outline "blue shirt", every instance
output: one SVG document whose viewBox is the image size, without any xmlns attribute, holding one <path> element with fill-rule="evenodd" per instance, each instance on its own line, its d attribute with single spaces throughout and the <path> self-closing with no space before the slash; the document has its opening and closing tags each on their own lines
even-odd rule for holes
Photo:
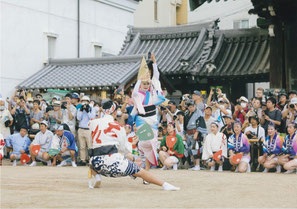
<svg viewBox="0 0 297 209">
<path fill-rule="evenodd" d="M 79 120 L 79 128 L 88 128 L 88 124 L 90 120 L 95 118 L 95 111 L 94 113 L 93 108 L 91 108 L 91 110 L 88 114 L 85 110 L 81 111 L 79 110 L 77 113 L 77 120 Z"/>
<path fill-rule="evenodd" d="M 29 145 L 31 144 L 31 140 L 29 139 L 27 135 L 23 137 L 22 137 L 20 133 L 16 133 L 18 134 L 14 134 L 7 137 L 6 142 L 6 146 L 8 147 L 12 147 L 13 149 L 13 153 L 17 154 L 21 154 L 20 151 L 21 150 L 25 150 L 23 151 L 28 152 L 29 150 Z"/>
</svg>

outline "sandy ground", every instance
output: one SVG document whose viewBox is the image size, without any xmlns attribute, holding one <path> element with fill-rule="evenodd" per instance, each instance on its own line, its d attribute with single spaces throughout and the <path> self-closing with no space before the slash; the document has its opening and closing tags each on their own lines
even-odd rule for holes
<svg viewBox="0 0 297 209">
<path fill-rule="evenodd" d="M 180 191 L 173 192 L 163 191 L 160 187 L 153 185 L 143 185 L 140 179 L 133 180 L 129 177 L 117 178 L 102 178 L 101 188 L 92 190 L 88 189 L 87 167 L 81 167 L 73 168 L 68 166 L 63 168 L 42 166 L 33 167 L 23 166 L 12 167 L 9 162 L 5 162 L 4 166 L 0 167 L 1 175 L 1 208 L 219 208 L 293 208 L 297 207 L 297 174 L 254 173 L 242 174 L 227 172 L 222 173 L 205 171 L 189 171 L 185 170 L 171 171 L 152 170 L 151 172 L 158 176 L 175 185 L 181 187 Z"/>
</svg>

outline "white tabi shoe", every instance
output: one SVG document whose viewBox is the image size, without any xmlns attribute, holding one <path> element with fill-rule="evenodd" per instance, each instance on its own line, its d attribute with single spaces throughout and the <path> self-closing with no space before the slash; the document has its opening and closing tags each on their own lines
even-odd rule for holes
<svg viewBox="0 0 297 209">
<path fill-rule="evenodd" d="M 210 171 L 213 172 L 215 171 L 215 166 L 211 166 Z"/>
<path fill-rule="evenodd" d="M 67 162 L 66 161 L 62 161 L 59 165 L 56 166 L 59 167 L 66 166 L 67 164 Z"/>
<path fill-rule="evenodd" d="M 15 160 L 14 159 L 12 167 L 13 166 L 17 166 L 17 161 Z"/>
<path fill-rule="evenodd" d="M 74 162 L 76 161 L 72 161 L 72 167 L 77 167 L 76 163 Z"/>
<path fill-rule="evenodd" d="M 196 171 L 200 171 L 200 166 L 198 165 L 199 166 L 194 166 L 194 167 L 187 169 L 189 170 Z"/>
<path fill-rule="evenodd" d="M 173 169 L 174 171 L 178 170 L 178 164 L 176 162 L 173 166 Z"/>
<path fill-rule="evenodd" d="M 166 182 L 164 182 L 164 184 L 162 186 L 165 191 L 177 191 L 181 189 L 178 187 L 176 187 Z"/>
<path fill-rule="evenodd" d="M 223 166 L 221 165 L 220 167 L 219 165 L 218 172 L 223 172 Z"/>
<path fill-rule="evenodd" d="M 264 173 L 268 173 L 268 171 L 269 171 L 266 167 L 263 172 Z"/>
<path fill-rule="evenodd" d="M 288 170 L 284 173 L 286 174 L 290 174 L 295 172 L 293 168 L 292 170 Z"/>
<path fill-rule="evenodd" d="M 31 167 L 36 166 L 36 161 L 33 161 L 29 166 Z"/>
</svg>

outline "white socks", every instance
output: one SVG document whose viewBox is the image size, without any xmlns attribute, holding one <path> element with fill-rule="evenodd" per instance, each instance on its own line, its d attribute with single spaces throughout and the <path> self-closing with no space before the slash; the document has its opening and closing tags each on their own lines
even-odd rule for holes
<svg viewBox="0 0 297 209">
<path fill-rule="evenodd" d="M 236 166 L 235 172 L 239 172 L 239 168 L 240 167 Z"/>
<path fill-rule="evenodd" d="M 15 160 L 14 159 L 12 167 L 13 166 L 17 166 L 17 161 Z"/>
<path fill-rule="evenodd" d="M 189 168 L 189 170 L 198 171 L 200 170 L 200 165 L 196 165 L 192 168 Z"/>
<path fill-rule="evenodd" d="M 173 170 L 176 171 L 178 168 L 178 166 L 176 162 L 173 166 Z"/>
<path fill-rule="evenodd" d="M 164 164 L 163 167 L 162 166 L 161 170 L 168 170 L 168 169 Z"/>
<path fill-rule="evenodd" d="M 281 173 L 281 165 L 277 165 L 276 169 L 276 173 Z"/>
<path fill-rule="evenodd" d="M 47 162 L 47 166 L 51 166 L 51 160 L 50 160 L 48 161 Z"/>
<path fill-rule="evenodd" d="M 284 173 L 286 174 L 289 174 L 294 173 L 294 169 L 290 170 L 288 170 Z"/>
<path fill-rule="evenodd" d="M 220 165 L 218 169 L 219 172 L 223 172 L 223 165 Z"/>
<path fill-rule="evenodd" d="M 92 179 L 89 180 L 89 188 L 91 189 L 95 188 L 99 188 L 101 184 L 101 176 L 98 174 L 97 173 L 95 177 L 95 181 L 94 184 Z"/>
<path fill-rule="evenodd" d="M 266 167 L 263 172 L 263 173 L 267 173 L 268 171 L 268 169 Z"/>
<path fill-rule="evenodd" d="M 162 186 L 165 191 L 176 191 L 181 189 L 178 187 L 176 187 L 166 182 L 164 182 L 164 184 Z"/>
<path fill-rule="evenodd" d="M 31 167 L 36 166 L 36 161 L 33 161 L 29 166 Z"/>
<path fill-rule="evenodd" d="M 211 166 L 210 172 L 211 170 L 211 172 L 215 171 L 215 166 Z"/>
<path fill-rule="evenodd" d="M 247 173 L 251 172 L 251 167 L 249 163 L 248 164 Z"/>
</svg>

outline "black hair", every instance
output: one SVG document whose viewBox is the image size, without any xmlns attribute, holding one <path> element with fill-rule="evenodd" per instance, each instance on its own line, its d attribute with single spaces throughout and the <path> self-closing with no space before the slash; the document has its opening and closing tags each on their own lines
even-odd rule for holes
<svg viewBox="0 0 297 209">
<path fill-rule="evenodd" d="M 266 102 L 267 103 L 269 101 L 271 101 L 272 104 L 276 105 L 276 99 L 273 97 L 269 97 Z"/>
<path fill-rule="evenodd" d="M 40 105 L 40 101 L 39 100 L 35 100 L 34 99 L 33 104 L 36 103 L 39 105 Z"/>
<path fill-rule="evenodd" d="M 66 97 L 70 97 L 68 98 L 72 99 L 72 95 L 69 93 L 68 92 L 65 96 Z"/>
</svg>

